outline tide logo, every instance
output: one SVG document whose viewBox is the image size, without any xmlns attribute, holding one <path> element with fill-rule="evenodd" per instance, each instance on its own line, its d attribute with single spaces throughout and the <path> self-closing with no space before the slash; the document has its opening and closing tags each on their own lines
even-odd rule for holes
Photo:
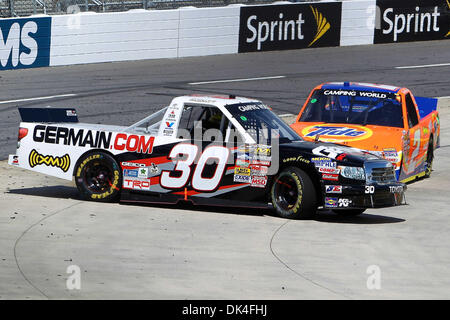
<svg viewBox="0 0 450 320">
<path fill-rule="evenodd" d="M 40 154 L 34 149 L 30 152 L 29 159 L 29 164 L 31 168 L 33 168 L 38 165 L 44 165 L 59 168 L 65 172 L 67 172 L 70 166 L 71 161 L 69 155 L 67 154 L 61 157 L 56 157 L 49 155 L 44 155 Z"/>
<path fill-rule="evenodd" d="M 354 125 L 349 125 L 345 126 L 339 125 L 330 125 L 317 125 L 309 126 L 303 129 L 301 133 L 303 137 L 313 139 L 318 135 L 321 141 L 329 142 L 338 141 L 354 141 L 366 139 L 372 136 L 373 133 L 371 129 L 362 126 Z"/>
</svg>

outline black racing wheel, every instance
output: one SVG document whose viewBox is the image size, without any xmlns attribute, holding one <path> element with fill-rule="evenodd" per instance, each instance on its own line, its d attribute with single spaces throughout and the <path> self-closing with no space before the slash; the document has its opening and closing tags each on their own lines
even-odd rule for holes
<svg viewBox="0 0 450 320">
<path fill-rule="evenodd" d="M 119 196 L 122 183 L 122 175 L 118 162 L 110 155 L 100 151 L 98 152 L 91 152 L 80 158 L 75 168 L 75 181 L 78 189 L 83 199 L 104 202 L 108 202 L 116 200 Z"/>
<path fill-rule="evenodd" d="M 294 167 L 289 167 L 281 172 L 274 180 L 271 189 L 271 198 L 273 206 L 277 214 L 281 217 L 293 219 L 300 219 L 311 218 L 316 213 L 317 207 L 317 198 L 315 188 L 309 176 L 301 169 Z"/>
<path fill-rule="evenodd" d="M 433 147 L 434 149 L 433 143 L 433 139 L 434 138 L 430 137 L 425 164 L 425 178 L 431 177 L 430 176 L 432 171 L 432 167 L 434 156 Z"/>
</svg>

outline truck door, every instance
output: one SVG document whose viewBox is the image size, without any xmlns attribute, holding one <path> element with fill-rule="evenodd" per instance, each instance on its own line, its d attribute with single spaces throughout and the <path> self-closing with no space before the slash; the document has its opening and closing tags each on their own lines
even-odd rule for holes
<svg viewBox="0 0 450 320">
<path fill-rule="evenodd" d="M 410 175 L 414 173 L 420 164 L 420 160 L 423 156 L 424 144 L 426 148 L 426 143 L 424 143 L 424 139 L 422 136 L 422 131 L 420 127 L 419 119 L 415 105 L 413 101 L 410 93 L 405 94 L 405 100 L 407 116 L 408 128 L 408 138 L 405 142 L 405 147 L 403 151 L 403 169 L 406 174 Z"/>
</svg>

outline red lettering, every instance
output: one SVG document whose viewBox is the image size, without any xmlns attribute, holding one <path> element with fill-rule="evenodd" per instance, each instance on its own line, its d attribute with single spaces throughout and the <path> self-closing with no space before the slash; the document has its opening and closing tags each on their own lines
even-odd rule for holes
<svg viewBox="0 0 450 320">
<path fill-rule="evenodd" d="M 114 149 L 117 150 L 124 150 L 125 148 L 125 143 L 119 144 L 119 139 L 126 140 L 127 140 L 127 135 L 125 134 L 117 134 L 115 140 L 114 145 Z"/>
<path fill-rule="evenodd" d="M 125 150 L 125 149 L 129 152 L 149 153 L 150 154 L 153 150 L 153 146 L 155 138 L 154 135 L 148 138 L 145 136 L 132 135 L 128 136 L 129 135 L 121 133 L 116 135 L 114 146 L 114 150 Z"/>
<path fill-rule="evenodd" d="M 130 135 L 128 138 L 126 145 L 126 147 L 127 151 L 132 152 L 136 151 L 138 146 L 139 137 L 136 135 Z M 134 141 L 134 143 L 132 146 L 132 142 Z"/>
<path fill-rule="evenodd" d="M 141 136 L 139 141 L 138 152 L 143 153 L 152 153 L 154 140 L 155 138 L 152 136 L 149 138 L 147 142 L 146 141 L 145 136 Z"/>
</svg>

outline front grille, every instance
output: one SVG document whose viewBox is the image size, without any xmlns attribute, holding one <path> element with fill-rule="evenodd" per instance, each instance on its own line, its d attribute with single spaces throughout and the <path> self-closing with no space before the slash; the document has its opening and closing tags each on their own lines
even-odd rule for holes
<svg viewBox="0 0 450 320">
<path fill-rule="evenodd" d="M 366 162 L 365 164 L 366 178 L 367 182 L 386 183 L 392 182 L 396 181 L 396 177 L 394 167 L 387 161 L 382 160 L 378 161 L 374 161 Z"/>
</svg>

